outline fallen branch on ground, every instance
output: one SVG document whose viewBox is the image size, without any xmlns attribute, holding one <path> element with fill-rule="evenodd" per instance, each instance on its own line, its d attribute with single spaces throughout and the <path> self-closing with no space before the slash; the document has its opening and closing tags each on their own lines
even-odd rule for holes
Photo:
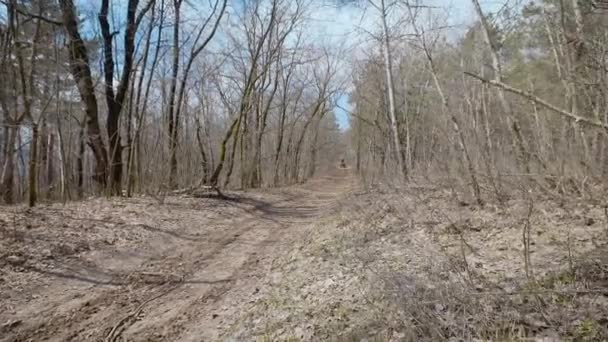
<svg viewBox="0 0 608 342">
<path fill-rule="evenodd" d="M 544 290 L 530 290 L 510 292 L 469 292 L 468 294 L 472 296 L 514 296 L 521 295 L 544 294 L 557 294 L 580 295 L 586 295 L 593 294 L 604 295 L 608 295 L 608 289 L 584 289 L 578 290 L 574 289 L 570 290 L 567 289 L 561 290 L 542 289 Z"/>
<path fill-rule="evenodd" d="M 114 342 L 118 340 L 118 339 L 126 329 L 127 327 L 126 325 L 129 321 L 134 320 L 140 315 L 143 310 L 144 306 L 153 301 L 169 293 L 173 290 L 177 288 L 177 286 L 174 286 L 163 292 L 146 300 L 138 306 L 135 310 L 124 317 L 118 323 L 114 325 L 109 334 L 105 337 L 105 342 Z"/>
<path fill-rule="evenodd" d="M 196 193 L 198 191 L 214 191 L 216 192 L 218 197 L 222 199 L 228 198 L 221 191 L 217 186 L 199 186 L 197 187 L 192 187 L 184 189 L 176 190 L 173 191 L 172 194 L 177 195 L 192 195 Z"/>
</svg>

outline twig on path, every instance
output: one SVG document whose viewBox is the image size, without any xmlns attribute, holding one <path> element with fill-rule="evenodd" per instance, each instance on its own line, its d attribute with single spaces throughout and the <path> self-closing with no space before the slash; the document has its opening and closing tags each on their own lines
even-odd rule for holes
<svg viewBox="0 0 608 342">
<path fill-rule="evenodd" d="M 145 306 L 149 303 L 161 297 L 166 295 L 178 287 L 180 285 L 176 285 L 164 291 L 159 294 L 148 299 L 143 302 L 132 312 L 127 315 L 118 322 L 113 327 L 109 333 L 106 337 L 104 341 L 107 342 L 116 342 L 121 335 L 127 328 L 127 323 L 139 316 Z"/>
<path fill-rule="evenodd" d="M 542 289 L 544 290 L 529 290 L 510 292 L 471 292 L 467 294 L 474 296 L 512 296 L 525 295 L 548 294 L 575 295 L 608 295 L 608 289 L 579 289 L 581 290 L 574 289 L 570 290 L 566 289 L 562 290 Z"/>
</svg>

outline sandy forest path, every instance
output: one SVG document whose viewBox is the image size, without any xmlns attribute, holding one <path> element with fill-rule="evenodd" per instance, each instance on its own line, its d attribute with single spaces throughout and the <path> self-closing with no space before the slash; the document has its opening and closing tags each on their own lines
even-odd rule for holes
<svg viewBox="0 0 608 342">
<path fill-rule="evenodd" d="M 237 317 L 259 291 L 258 280 L 270 272 L 275 258 L 287 252 L 303 233 L 303 228 L 335 213 L 340 198 L 355 187 L 354 177 L 347 170 L 335 170 L 329 174 L 297 186 L 269 190 L 232 193 L 233 200 L 184 197 L 167 197 L 163 203 L 151 198 L 117 199 L 97 199 L 66 205 L 51 205 L 34 209 L 16 208 L 0 213 L 0 229 L 3 246 L 0 270 L 0 341 L 211 341 L 219 339 L 231 316 Z"/>
</svg>

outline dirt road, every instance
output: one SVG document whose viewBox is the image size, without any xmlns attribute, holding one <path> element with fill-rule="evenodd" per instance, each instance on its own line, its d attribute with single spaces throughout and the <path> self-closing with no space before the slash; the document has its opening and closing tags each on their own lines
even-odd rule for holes
<svg viewBox="0 0 608 342">
<path fill-rule="evenodd" d="M 327 176 L 318 178 L 303 185 L 260 192 L 231 193 L 232 200 L 183 197 L 169 197 L 163 200 L 147 198 L 103 200 L 99 199 L 65 205 L 51 205 L 31 210 L 12 208 L 0 214 L 1 251 L 0 274 L 0 341 L 211 341 L 218 340 L 230 319 L 248 305 L 260 290 L 258 280 L 272 270 L 273 259 L 289 250 L 308 225 L 333 215 L 341 197 L 353 187 L 354 181 L 347 171 L 339 170 Z"/>
</svg>

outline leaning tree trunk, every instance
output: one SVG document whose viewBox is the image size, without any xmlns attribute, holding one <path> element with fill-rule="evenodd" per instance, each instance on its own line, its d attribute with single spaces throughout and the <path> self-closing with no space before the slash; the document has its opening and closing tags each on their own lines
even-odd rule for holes
<svg viewBox="0 0 608 342">
<path fill-rule="evenodd" d="M 518 149 L 519 158 L 518 159 L 523 166 L 527 174 L 530 174 L 529 155 L 521 130 L 519 122 L 515 116 L 509 103 L 508 102 L 502 89 L 498 89 L 498 96 L 500 104 L 506 115 L 508 123 L 513 133 L 513 138 Z M 502 82 L 503 77 L 502 72 L 502 66 L 499 58 L 497 49 L 490 33 L 490 28 L 486 18 L 482 11 L 481 7 L 478 0 L 472 0 L 476 12 L 481 22 L 484 40 L 488 46 L 492 60 L 492 65 L 494 73 L 494 80 L 497 82 Z"/>
<path fill-rule="evenodd" d="M 87 50 L 84 42 L 78 30 L 78 21 L 73 0 L 59 0 L 62 12 L 64 26 L 68 34 L 69 40 L 68 44 L 70 64 L 70 71 L 76 82 L 80 96 L 85 107 L 88 143 L 93 153 L 95 160 L 95 172 L 93 176 L 94 180 L 101 185 L 105 186 L 107 179 L 107 174 L 108 158 L 105 144 L 102 138 L 99 124 L 97 102 Z"/>
<path fill-rule="evenodd" d="M 209 181 L 210 186 L 216 187 L 219 179 L 220 174 L 223 169 L 226 157 L 226 151 L 228 143 L 230 139 L 235 133 L 235 128 L 236 131 L 240 130 L 240 124 L 241 120 L 240 116 L 234 119 L 225 136 L 220 146 L 220 158 L 218 164 L 215 169 Z M 236 137 L 234 143 L 236 145 Z"/>
</svg>

